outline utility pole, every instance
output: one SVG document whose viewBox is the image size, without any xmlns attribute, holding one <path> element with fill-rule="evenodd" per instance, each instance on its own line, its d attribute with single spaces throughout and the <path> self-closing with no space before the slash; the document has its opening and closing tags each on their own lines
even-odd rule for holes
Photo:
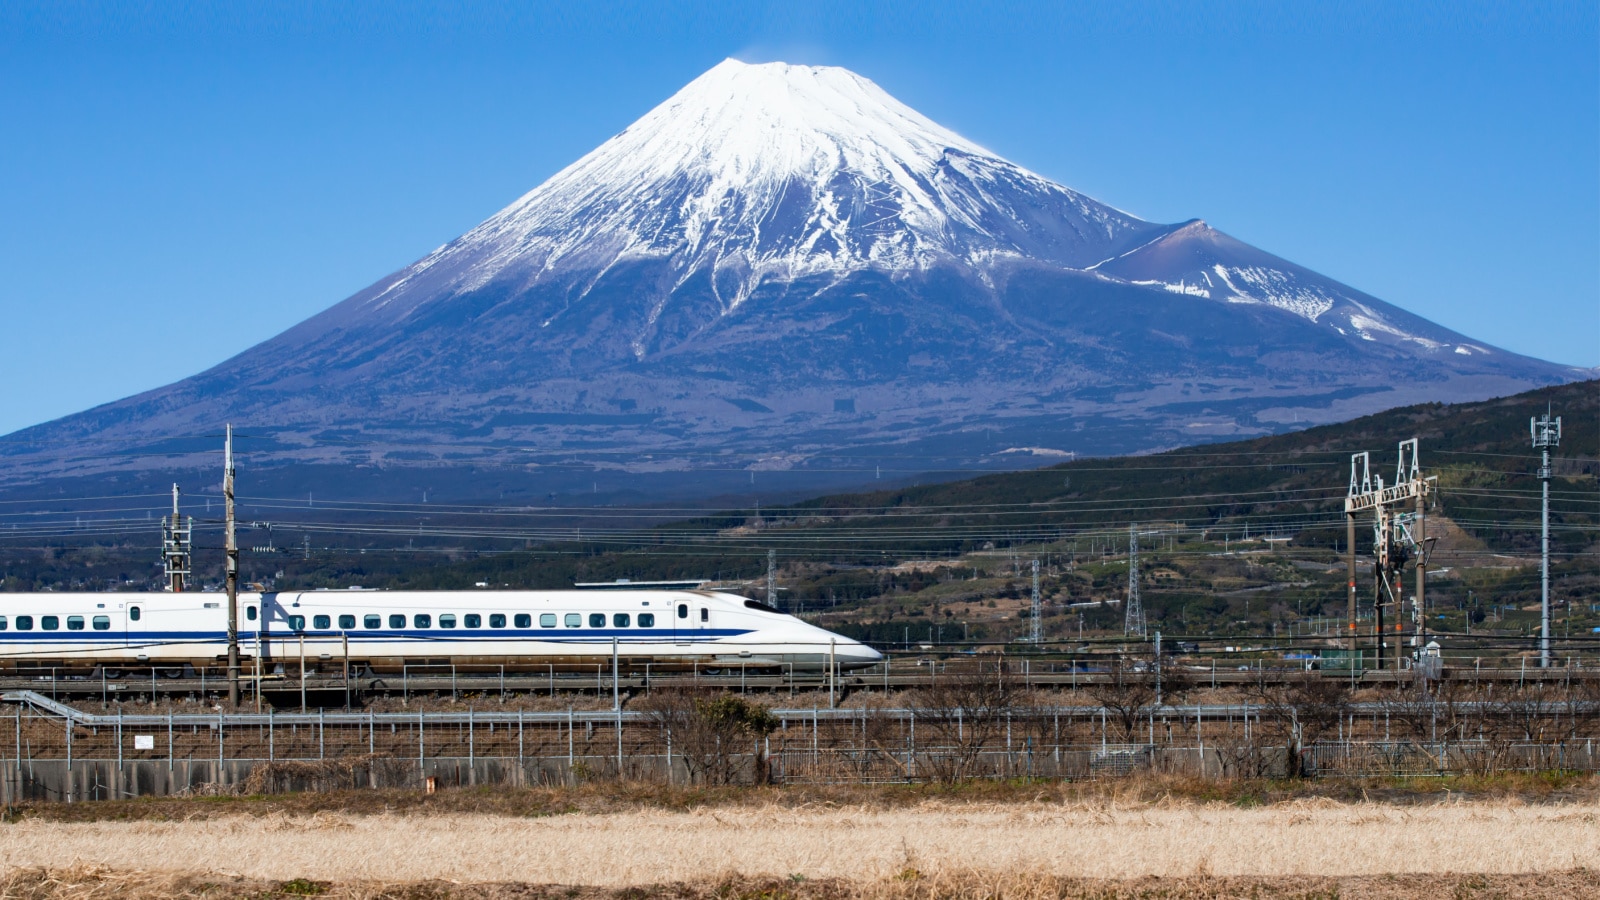
<svg viewBox="0 0 1600 900">
<path fill-rule="evenodd" d="M 163 563 L 170 591 L 178 593 L 185 591 L 186 581 L 192 570 L 192 517 L 186 522 L 181 518 L 179 510 L 179 486 L 172 484 L 172 516 L 163 520 Z"/>
<path fill-rule="evenodd" d="M 229 702 L 232 707 L 238 707 L 240 700 L 240 677 L 238 635 L 238 572 L 239 554 L 235 532 L 235 470 L 233 456 L 231 423 L 226 426 L 224 484 L 225 519 L 226 591 L 228 604 L 227 621 Z"/>
<path fill-rule="evenodd" d="M 1129 525 L 1129 569 L 1128 592 L 1125 608 L 1125 636 L 1136 635 L 1141 638 L 1147 637 L 1147 627 L 1140 594 L 1138 567 L 1138 546 L 1136 525 Z"/>
<path fill-rule="evenodd" d="M 1426 569 L 1430 550 L 1426 533 L 1426 518 L 1425 507 L 1426 485 L 1416 484 L 1415 511 L 1415 529 L 1412 537 L 1416 545 L 1415 568 L 1415 593 L 1413 604 L 1415 618 L 1416 648 L 1417 658 L 1421 660 L 1427 645 Z M 1415 483 L 1421 479 L 1420 470 L 1413 461 L 1410 479 Z M 1414 444 L 1412 451 L 1415 460 L 1416 449 Z"/>
<path fill-rule="evenodd" d="M 1346 522 L 1347 600 L 1349 665 L 1354 669 L 1359 652 L 1357 624 L 1358 612 L 1356 582 L 1355 530 L 1356 513 L 1346 504 Z M 1370 483 L 1364 485 L 1358 478 L 1357 459 L 1360 459 L 1360 472 L 1364 478 L 1370 476 L 1368 452 L 1352 455 L 1352 473 L 1347 497 L 1352 497 L 1370 490 Z"/>
<path fill-rule="evenodd" d="M 1040 561 L 1036 558 L 1031 561 L 1032 581 L 1031 610 L 1031 642 L 1037 645 L 1042 643 L 1042 616 L 1040 582 Z"/>
<path fill-rule="evenodd" d="M 1550 457 L 1551 448 L 1559 445 L 1561 433 L 1561 417 L 1552 418 L 1547 405 L 1547 413 L 1539 419 L 1530 419 L 1530 430 L 1534 448 L 1542 451 L 1542 465 L 1538 472 L 1542 488 L 1541 527 L 1541 617 L 1540 666 L 1547 669 L 1551 663 L 1550 640 L 1549 557 L 1549 495 L 1552 472 Z"/>
</svg>

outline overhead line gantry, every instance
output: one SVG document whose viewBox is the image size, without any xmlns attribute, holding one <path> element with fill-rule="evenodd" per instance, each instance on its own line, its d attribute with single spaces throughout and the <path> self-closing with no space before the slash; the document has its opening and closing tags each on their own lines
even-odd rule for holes
<svg viewBox="0 0 1600 900">
<path fill-rule="evenodd" d="M 1418 438 L 1399 442 L 1397 467 L 1394 484 L 1386 486 L 1381 475 L 1373 475 L 1368 451 L 1352 454 L 1350 479 L 1345 504 L 1347 530 L 1346 553 L 1347 562 L 1348 646 L 1353 667 L 1360 658 L 1355 545 L 1356 515 L 1371 510 L 1374 515 L 1374 647 L 1377 666 L 1383 668 L 1385 605 L 1393 609 L 1394 654 L 1393 665 L 1397 671 L 1402 668 L 1403 598 L 1401 576 L 1406 562 L 1415 560 L 1415 594 L 1411 603 L 1418 651 L 1426 645 L 1425 589 L 1429 541 L 1426 536 L 1425 502 L 1437 478 L 1422 476 L 1418 458 Z M 1399 510 L 1408 501 L 1414 502 L 1414 511 L 1408 514 Z"/>
</svg>

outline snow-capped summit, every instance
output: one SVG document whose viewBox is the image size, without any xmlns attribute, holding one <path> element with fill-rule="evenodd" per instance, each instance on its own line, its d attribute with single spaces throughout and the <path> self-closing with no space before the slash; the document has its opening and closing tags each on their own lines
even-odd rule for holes
<svg viewBox="0 0 1600 900">
<path fill-rule="evenodd" d="M 739 305 L 761 281 L 872 268 L 894 271 L 952 262 L 979 267 L 1000 257 L 1031 258 L 1080 268 L 1106 258 L 1162 230 L 1016 166 L 904 105 L 867 79 L 840 67 L 750 64 L 729 59 L 711 69 L 621 132 L 493 217 L 413 267 L 415 274 L 429 273 L 428 288 L 476 289 L 505 276 L 531 282 L 606 268 L 621 259 L 668 258 L 680 279 L 705 270 L 728 310 Z M 411 282 L 405 278 L 371 301 L 374 307 L 395 303 Z"/>
<path fill-rule="evenodd" d="M 458 239 L 292 329 L 188 380 L 31 430 L 0 447 L 0 483 L 99 466 L 105 471 L 178 466 L 173 436 L 211 433 L 225 420 L 274 440 L 255 460 L 322 467 L 273 476 L 285 485 L 351 485 L 351 471 L 453 465 L 416 478 L 479 479 L 460 464 L 484 447 L 516 448 L 493 483 L 544 494 L 632 476 L 641 492 L 745 490 L 739 467 L 811 471 L 785 488 L 852 483 L 837 457 L 940 469 L 1017 465 L 1016 447 L 1041 454 L 1126 452 L 1283 430 L 1421 401 L 1478 399 L 1594 374 L 1519 356 L 1462 336 L 1195 221 L 1166 226 L 1140 220 L 1009 162 L 901 104 L 872 82 L 842 68 L 728 62 L 715 66 L 609 140 Z M 93 437 L 107 462 L 76 462 L 52 450 Z"/>
</svg>

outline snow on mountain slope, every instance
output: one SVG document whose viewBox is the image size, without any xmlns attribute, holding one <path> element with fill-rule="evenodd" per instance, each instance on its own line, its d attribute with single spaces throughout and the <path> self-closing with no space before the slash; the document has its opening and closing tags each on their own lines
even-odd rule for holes
<svg viewBox="0 0 1600 900">
<path fill-rule="evenodd" d="M 425 258 L 364 304 L 367 312 L 397 306 L 403 310 L 441 292 L 473 291 L 499 279 L 531 284 L 605 270 L 622 260 L 670 258 L 680 284 L 693 273 L 709 271 L 726 309 L 738 307 L 765 278 L 783 280 L 869 268 L 899 271 L 952 262 L 980 269 L 1000 258 L 1029 258 L 1080 268 L 1125 250 L 1163 230 L 1007 162 L 902 104 L 870 81 L 842 68 L 743 63 L 729 59 L 705 73 L 635 123 L 476 228 Z"/>
<path fill-rule="evenodd" d="M 1404 342 L 1426 351 L 1446 350 L 1463 355 L 1491 352 L 1481 345 L 1463 342 L 1459 335 L 1305 268 L 1234 239 L 1197 219 L 1183 224 L 1149 242 L 1092 268 L 1100 274 L 1176 293 L 1227 303 L 1267 305 L 1368 341 Z"/>
</svg>

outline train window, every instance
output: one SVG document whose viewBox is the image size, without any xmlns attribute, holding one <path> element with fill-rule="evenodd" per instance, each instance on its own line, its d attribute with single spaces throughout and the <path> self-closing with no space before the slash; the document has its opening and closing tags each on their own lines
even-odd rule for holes
<svg viewBox="0 0 1600 900">
<path fill-rule="evenodd" d="M 257 618 L 257 608 L 254 606 L 246 606 L 246 618 L 250 621 L 255 621 Z"/>
<path fill-rule="evenodd" d="M 41 616 L 41 628 L 44 630 L 59 630 L 60 624 L 58 616 Z"/>
<path fill-rule="evenodd" d="M 706 607 L 700 607 L 700 620 L 703 624 L 709 621 L 709 609 Z"/>
<path fill-rule="evenodd" d="M 677 618 L 684 619 L 688 618 L 688 604 L 684 603 L 679 603 L 677 607 Z"/>
<path fill-rule="evenodd" d="M 589 615 L 588 623 L 590 627 L 599 628 L 605 626 L 605 615 L 602 613 L 593 613 Z"/>
<path fill-rule="evenodd" d="M 305 617 L 302 615 L 291 615 L 287 617 L 289 626 L 294 631 L 305 631 Z"/>
<path fill-rule="evenodd" d="M 93 630 L 100 631 L 105 631 L 110 629 L 110 620 L 109 616 L 101 615 L 93 616 L 92 623 Z M 0 628 L 3 628 L 3 623 L 0 623 Z"/>
<path fill-rule="evenodd" d="M 540 626 L 546 628 L 552 628 L 557 626 L 557 615 L 553 613 L 545 613 L 540 615 Z"/>
<path fill-rule="evenodd" d="M 630 623 L 630 615 L 625 613 L 617 613 L 613 615 L 613 625 L 616 627 L 628 627 Z"/>
<path fill-rule="evenodd" d="M 68 630 L 84 630 L 85 626 L 85 619 L 81 616 L 69 616 L 67 619 L 67 626 Z"/>
<path fill-rule="evenodd" d="M 5 616 L 0 616 L 0 631 L 7 630 L 7 620 Z"/>
<path fill-rule="evenodd" d="M 338 619 L 339 629 L 353 629 L 356 625 L 356 617 L 352 614 L 341 614 Z"/>
<path fill-rule="evenodd" d="M 640 627 L 645 628 L 655 627 L 655 615 L 652 613 L 640 613 L 638 619 L 638 623 Z"/>
<path fill-rule="evenodd" d="M 313 617 L 313 627 L 318 630 L 325 630 L 331 628 L 331 618 L 327 615 L 317 615 Z"/>
<path fill-rule="evenodd" d="M 471 628 L 477 628 L 481 627 L 481 616 L 478 614 L 467 614 L 463 616 L 464 622 L 464 627 Z"/>
<path fill-rule="evenodd" d="M 381 627 L 382 619 L 380 614 L 366 614 L 363 618 L 363 627 L 367 629 L 377 629 Z"/>
<path fill-rule="evenodd" d="M 427 614 L 415 614 L 413 617 L 413 625 L 417 628 L 427 628 L 431 627 L 431 616 Z"/>
<path fill-rule="evenodd" d="M 567 628 L 578 628 L 582 626 L 582 618 L 581 614 L 575 613 L 567 613 L 564 617 L 564 623 Z"/>
<path fill-rule="evenodd" d="M 457 624 L 457 619 L 455 615 L 451 614 L 440 614 L 438 624 L 440 628 L 455 628 Z"/>
<path fill-rule="evenodd" d="M 390 614 L 388 618 L 388 627 L 392 629 L 401 629 L 405 628 L 405 616 L 402 614 Z"/>
<path fill-rule="evenodd" d="M 140 607 L 136 606 L 129 607 L 129 619 L 132 621 L 139 621 L 141 617 L 141 612 Z"/>
<path fill-rule="evenodd" d="M 530 614 L 515 614 L 514 621 L 515 627 L 520 628 L 530 628 L 532 625 L 532 618 Z"/>
<path fill-rule="evenodd" d="M 16 616 L 16 629 L 20 631 L 31 631 L 34 626 L 34 621 L 32 616 L 22 615 Z"/>
<path fill-rule="evenodd" d="M 489 618 L 490 628 L 505 628 L 507 622 L 505 614 L 491 614 Z"/>
</svg>

